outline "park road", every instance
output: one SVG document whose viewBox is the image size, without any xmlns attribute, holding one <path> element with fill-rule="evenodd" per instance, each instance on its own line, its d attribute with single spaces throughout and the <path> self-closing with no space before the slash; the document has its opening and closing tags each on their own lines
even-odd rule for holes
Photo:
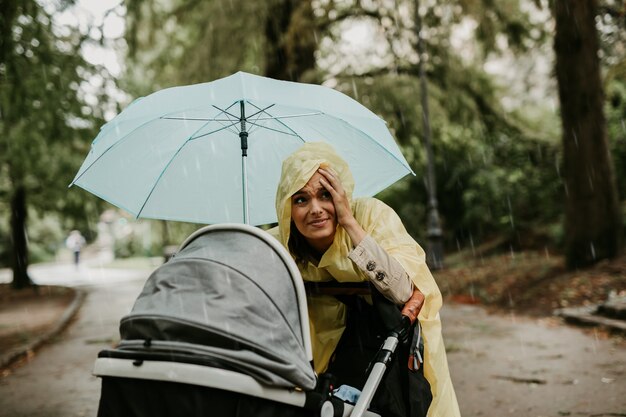
<svg viewBox="0 0 626 417">
<path fill-rule="evenodd" d="M 83 264 L 78 271 L 71 265 L 48 265 L 30 273 L 38 283 L 74 286 L 81 288 L 87 295 L 74 321 L 70 323 L 67 329 L 37 352 L 31 361 L 16 369 L 9 375 L 0 379 L 0 417 L 77 417 L 96 416 L 100 391 L 100 380 L 90 374 L 99 350 L 110 347 L 120 339 L 118 329 L 120 318 L 129 312 L 150 271 L 90 268 Z"/>
<path fill-rule="evenodd" d="M 441 312 L 450 369 L 462 413 L 466 417 L 490 416 L 543 417 L 575 416 L 604 417 L 626 416 L 626 351 L 624 343 L 619 339 L 598 337 L 597 333 L 563 325 L 555 319 L 540 320 L 511 316 L 490 315 L 478 306 L 446 304 Z M 128 313 L 150 270 L 126 271 L 98 269 L 98 280 L 76 281 L 88 294 L 76 320 L 56 339 L 38 351 L 32 360 L 0 380 L 0 417 L 90 417 L 97 415 L 100 381 L 90 373 L 99 350 L 109 347 L 119 339 L 118 326 L 120 318 Z"/>
</svg>

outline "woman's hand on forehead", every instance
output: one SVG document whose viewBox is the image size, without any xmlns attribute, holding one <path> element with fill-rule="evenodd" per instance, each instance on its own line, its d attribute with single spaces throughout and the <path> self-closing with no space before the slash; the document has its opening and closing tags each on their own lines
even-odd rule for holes
<svg viewBox="0 0 626 417">
<path fill-rule="evenodd" d="M 335 208 L 338 223 L 344 228 L 350 237 L 354 246 L 357 246 L 366 235 L 366 232 L 356 220 L 353 215 L 350 203 L 344 188 L 338 175 L 331 167 L 323 168 L 319 167 L 318 171 L 322 176 L 319 183 L 331 194 Z"/>
<path fill-rule="evenodd" d="M 320 179 L 320 183 L 332 196 L 337 217 L 338 223 L 345 227 L 351 222 L 355 221 L 352 212 L 350 203 L 342 183 L 337 173 L 331 168 L 323 168 L 319 167 L 318 172 L 323 176 Z"/>
</svg>

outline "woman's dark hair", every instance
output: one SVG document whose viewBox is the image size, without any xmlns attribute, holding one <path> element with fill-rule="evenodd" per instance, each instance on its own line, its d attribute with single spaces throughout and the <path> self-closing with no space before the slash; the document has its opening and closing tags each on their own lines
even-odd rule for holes
<svg viewBox="0 0 626 417">
<path fill-rule="evenodd" d="M 288 243 L 288 247 L 290 252 L 294 256 L 297 263 L 305 263 L 311 255 L 310 254 L 310 247 L 308 243 L 303 236 L 299 231 L 295 225 L 296 224 L 291 220 L 290 227 L 290 235 Z"/>
</svg>

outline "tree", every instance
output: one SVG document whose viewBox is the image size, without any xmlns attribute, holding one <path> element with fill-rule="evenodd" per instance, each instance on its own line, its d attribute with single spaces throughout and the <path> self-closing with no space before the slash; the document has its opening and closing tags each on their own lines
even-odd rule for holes
<svg viewBox="0 0 626 417">
<path fill-rule="evenodd" d="M 167 3 L 137 0 L 128 3 L 128 30 L 126 36 L 129 47 L 129 56 L 133 64 L 129 66 L 127 77 L 131 93 L 144 94 L 166 86 L 205 82 L 228 75 L 238 70 L 242 70 L 284 80 L 301 81 L 307 72 L 315 68 L 315 52 L 317 47 L 315 37 L 315 24 L 311 0 L 272 0 L 261 2 L 235 0 L 226 3 L 221 1 L 179 0 Z M 147 80 L 151 81 L 149 87 L 141 84 Z M 146 69 L 149 76 L 145 76 Z"/>
<path fill-rule="evenodd" d="M 568 267 L 573 268 L 590 265 L 602 259 L 611 258 L 618 254 L 621 246 L 621 217 L 611 155 L 609 151 L 604 106 L 603 84 L 601 80 L 598 36 L 595 21 L 598 11 L 598 0 L 582 0 L 574 2 L 566 0 L 557 0 L 554 4 L 554 15 L 556 23 L 556 32 L 554 44 L 556 55 L 556 75 L 561 106 L 564 178 L 565 184 L 565 253 Z"/>
<path fill-rule="evenodd" d="M 310 0 L 281 0 L 272 2 L 265 21 L 265 65 L 264 74 L 271 78 L 294 81 L 302 81 L 309 70 L 314 70 L 316 66 L 315 53 L 317 49 L 317 43 L 315 39 L 316 24 L 312 6 Z"/>
<path fill-rule="evenodd" d="M 92 137 L 94 125 L 91 121 L 98 118 L 96 106 L 88 106 L 81 98 L 81 83 L 92 74 L 91 69 L 81 56 L 80 46 L 84 38 L 71 29 L 61 33 L 55 26 L 52 15 L 35 0 L 8 0 L 3 3 L 3 16 L 0 20 L 0 135 L 0 192 L 11 211 L 10 240 L 13 277 L 12 286 L 17 289 L 33 285 L 28 275 L 27 219 L 30 197 L 35 195 L 40 209 L 50 211 L 66 211 L 73 203 L 61 203 L 62 197 L 66 195 L 69 182 L 87 148 L 84 136 Z M 67 6 L 71 2 L 61 2 L 61 6 Z"/>
</svg>

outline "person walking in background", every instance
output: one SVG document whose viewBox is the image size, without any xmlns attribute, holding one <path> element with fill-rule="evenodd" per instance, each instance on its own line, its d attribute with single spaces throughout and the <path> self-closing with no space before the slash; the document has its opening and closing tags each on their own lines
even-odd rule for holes
<svg viewBox="0 0 626 417">
<path fill-rule="evenodd" d="M 80 259 L 80 253 L 83 246 L 85 245 L 86 241 L 82 234 L 77 230 L 72 230 L 66 240 L 66 247 L 72 251 L 74 256 L 74 264 L 78 267 Z"/>
<path fill-rule="evenodd" d="M 278 226 L 268 231 L 285 246 L 294 258 L 305 281 L 317 283 L 343 283 L 368 281 L 383 295 L 398 306 L 402 306 L 416 289 L 423 293 L 425 301 L 418 318 L 423 329 L 424 347 L 423 364 L 416 364 L 416 368 L 423 368 L 423 374 L 430 385 L 432 400 L 427 409 L 410 415 L 427 415 L 431 417 L 458 417 L 460 413 L 448 366 L 441 330 L 439 311 L 442 305 L 441 293 L 425 262 L 425 252 L 407 232 L 395 211 L 379 200 L 372 198 L 351 199 L 354 181 L 347 164 L 326 142 L 305 143 L 284 161 L 276 198 Z M 333 361 L 342 341 L 349 332 L 351 309 L 338 298 L 328 295 L 307 294 L 312 336 L 315 372 L 321 373 L 333 368 Z M 407 395 L 415 401 L 421 388 L 407 382 L 406 373 L 397 382 L 409 385 Z M 371 327 L 369 323 L 360 323 L 359 329 L 369 331 Z M 357 324 L 367 319 L 358 311 L 356 317 Z M 386 415 L 409 415 L 389 413 Z"/>
</svg>

